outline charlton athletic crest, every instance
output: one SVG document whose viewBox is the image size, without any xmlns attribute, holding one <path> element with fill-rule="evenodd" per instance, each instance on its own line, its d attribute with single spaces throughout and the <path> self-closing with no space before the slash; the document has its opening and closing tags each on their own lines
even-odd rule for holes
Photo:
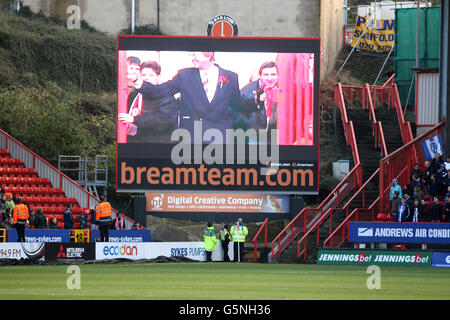
<svg viewBox="0 0 450 320">
<path fill-rule="evenodd" d="M 236 21 L 231 17 L 227 15 L 218 15 L 211 19 L 207 26 L 207 35 L 214 37 L 234 37 L 238 35 L 238 27 Z"/>
</svg>

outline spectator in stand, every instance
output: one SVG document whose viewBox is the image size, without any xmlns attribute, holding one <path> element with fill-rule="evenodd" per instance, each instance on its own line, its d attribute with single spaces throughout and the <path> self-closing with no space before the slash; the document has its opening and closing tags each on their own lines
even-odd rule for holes
<svg viewBox="0 0 450 320">
<path fill-rule="evenodd" d="M 422 212 L 423 222 L 430 222 L 431 218 L 431 208 L 424 199 L 422 199 L 421 204 L 421 208 Z"/>
<path fill-rule="evenodd" d="M 421 202 L 423 198 L 423 192 L 420 186 L 415 186 L 413 196 L 412 195 L 414 201 L 415 200 L 419 200 L 419 202 Z"/>
<path fill-rule="evenodd" d="M 441 165 L 445 163 L 444 162 L 442 159 L 440 154 L 438 153 L 436 153 L 434 157 L 431 161 L 430 167 L 432 168 L 433 173 L 436 173 Z"/>
<path fill-rule="evenodd" d="M 0 210 L 3 210 L 1 209 L 5 210 L 6 213 L 6 195 L 4 194 L 3 193 L 0 197 Z"/>
<path fill-rule="evenodd" d="M 448 200 L 448 196 L 450 200 L 450 184 L 447 188 L 447 191 L 445 195 L 444 196 L 444 204 L 446 204 Z"/>
<path fill-rule="evenodd" d="M 447 155 L 446 160 L 444 163 L 445 166 L 445 170 L 448 171 L 450 170 L 450 155 Z"/>
<path fill-rule="evenodd" d="M 6 195 L 6 202 L 5 202 L 7 209 L 9 208 L 11 212 L 12 212 L 15 205 L 14 201 L 12 199 L 12 195 L 13 194 L 9 193 L 4 194 Z"/>
<path fill-rule="evenodd" d="M 419 163 L 415 163 L 414 167 L 410 174 L 410 178 L 411 182 L 417 179 L 419 179 L 419 182 L 422 181 L 423 173 L 420 169 L 419 167 Z M 414 175 L 416 176 L 415 178 L 413 177 Z"/>
<path fill-rule="evenodd" d="M 421 191 L 422 186 L 421 181 L 422 180 L 418 178 L 417 175 L 413 174 L 413 180 L 412 178 L 409 190 L 411 194 L 414 194 L 415 192 L 415 188 L 418 187 Z"/>
<path fill-rule="evenodd" d="M 13 222 L 13 218 L 11 212 L 12 211 L 8 208 L 7 208 L 3 217 L 3 222 L 7 229 L 12 229 L 14 225 Z"/>
<path fill-rule="evenodd" d="M 419 200 L 414 200 L 414 204 L 412 212 L 412 222 L 423 222 L 423 218 L 422 216 L 423 210 L 421 209 L 421 205 Z"/>
<path fill-rule="evenodd" d="M 94 208 L 91 208 L 89 213 L 91 217 L 91 230 L 98 230 L 98 226 L 96 220 L 96 212 Z"/>
<path fill-rule="evenodd" d="M 390 200 L 392 201 L 394 193 L 394 191 L 398 191 L 399 193 L 399 198 L 402 198 L 402 191 L 401 187 L 398 183 L 398 180 L 394 178 L 392 181 L 392 184 L 390 188 Z"/>
<path fill-rule="evenodd" d="M 444 214 L 443 221 L 446 222 L 450 222 L 450 218 L 449 220 L 450 214 L 450 195 L 446 195 L 445 197 L 444 204 Z"/>
<path fill-rule="evenodd" d="M 438 183 L 439 187 L 439 194 L 441 195 L 445 195 L 447 187 L 446 188 L 447 178 L 447 171 L 445 170 L 445 166 L 446 165 L 442 164 L 436 173 L 436 179 Z"/>
<path fill-rule="evenodd" d="M 58 226 L 57 221 L 55 217 L 52 217 L 50 220 L 49 225 L 48 223 L 48 228 L 51 229 L 58 229 Z"/>
<path fill-rule="evenodd" d="M 119 213 L 115 220 L 114 225 L 116 230 L 124 230 L 126 229 L 125 220 L 123 213 Z"/>
<path fill-rule="evenodd" d="M 391 201 L 391 217 L 392 221 L 397 221 L 398 214 L 398 210 L 400 205 L 399 191 L 395 189 L 393 197 Z"/>
<path fill-rule="evenodd" d="M 30 209 L 29 211 L 29 215 L 28 222 L 29 228 L 34 229 L 35 226 L 34 221 L 36 217 L 35 211 L 34 209 Z"/>
<path fill-rule="evenodd" d="M 436 174 L 432 174 L 431 177 L 431 179 L 429 187 L 429 193 L 431 197 L 437 196 L 440 194 L 440 190 L 441 186 L 438 181 L 437 179 L 437 175 Z"/>
<path fill-rule="evenodd" d="M 36 216 L 34 220 L 34 225 L 36 229 L 47 229 L 48 227 L 48 220 L 44 213 L 43 212 L 42 208 L 39 208 L 38 207 Z"/>
<path fill-rule="evenodd" d="M 399 222 L 403 222 L 408 221 L 410 213 L 410 211 L 408 206 L 406 203 L 405 198 L 401 198 L 400 200 L 400 204 L 397 217 L 397 221 Z"/>
<path fill-rule="evenodd" d="M 3 228 L 1 229 L 6 228 L 4 225 L 3 221 L 5 213 L 5 209 L 0 209 L 0 228 Z"/>
<path fill-rule="evenodd" d="M 429 195 L 430 193 L 430 189 L 431 177 L 433 173 L 432 168 L 430 165 L 432 163 L 429 161 L 425 161 L 424 165 L 425 167 L 425 172 L 423 176 L 423 181 L 425 190 L 425 194 Z"/>
<path fill-rule="evenodd" d="M 72 229 L 75 223 L 74 222 L 73 216 L 70 203 L 67 203 L 66 208 L 64 211 L 64 229 Z"/>
<path fill-rule="evenodd" d="M 89 215 L 90 211 L 89 209 L 85 209 L 78 217 L 78 221 L 80 222 L 80 229 L 88 229 L 89 227 Z"/>
<path fill-rule="evenodd" d="M 132 227 L 131 229 L 136 230 L 145 230 L 145 228 L 141 226 L 139 222 L 135 222 Z"/>
<path fill-rule="evenodd" d="M 414 206 L 414 202 L 410 195 L 408 191 L 405 191 L 404 194 L 405 203 L 408 207 L 409 214 L 408 217 L 409 220 L 406 221 L 411 221 L 412 217 L 412 211 Z"/>
<path fill-rule="evenodd" d="M 439 199 L 436 195 L 434 198 L 434 202 L 431 208 L 431 222 L 441 222 L 441 221 L 443 214 L 443 207 L 441 203 L 440 204 Z"/>
</svg>

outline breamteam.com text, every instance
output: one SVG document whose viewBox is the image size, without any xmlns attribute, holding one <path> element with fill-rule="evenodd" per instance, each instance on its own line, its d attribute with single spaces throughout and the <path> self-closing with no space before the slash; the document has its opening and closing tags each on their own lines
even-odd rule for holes
<svg viewBox="0 0 450 320">
<path fill-rule="evenodd" d="M 289 170 L 285 168 L 277 169 L 268 169 L 266 175 L 260 175 L 257 169 L 253 168 L 208 168 L 202 163 L 198 168 L 190 167 L 165 167 L 161 168 L 155 167 L 139 167 L 127 166 L 127 162 L 123 161 L 120 164 L 121 168 L 120 183 L 128 185 L 136 184 L 139 185 L 147 183 L 151 185 L 185 185 L 238 186 L 290 186 L 309 187 L 314 186 L 314 175 L 312 169 L 307 169 L 293 168 Z"/>
</svg>

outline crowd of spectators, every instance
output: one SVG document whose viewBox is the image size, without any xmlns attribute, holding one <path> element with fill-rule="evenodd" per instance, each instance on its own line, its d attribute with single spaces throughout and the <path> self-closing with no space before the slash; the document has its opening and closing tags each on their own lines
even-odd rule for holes
<svg viewBox="0 0 450 320">
<path fill-rule="evenodd" d="M 28 203 L 23 202 L 29 209 L 29 216 L 27 226 L 30 229 L 59 229 L 63 227 L 65 229 L 73 229 L 77 220 L 79 223 L 79 229 L 96 229 L 96 212 L 94 208 L 86 209 L 74 219 L 71 204 L 67 204 L 63 214 L 64 218 L 62 222 L 64 222 L 59 224 L 57 219 L 53 216 L 47 217 L 42 208 L 37 208 L 37 210 L 31 209 Z M 15 199 L 12 193 L 5 192 L 0 187 L 0 229 L 14 229 L 13 212 L 15 205 L 19 199 Z M 124 213 L 119 213 L 109 228 L 119 230 L 126 229 L 125 218 Z M 131 229 L 145 229 L 139 225 L 135 223 Z"/>
<path fill-rule="evenodd" d="M 432 161 L 424 161 L 423 172 L 418 162 L 410 172 L 409 183 L 402 189 L 397 179 L 393 179 L 390 190 L 391 210 L 390 216 L 392 221 L 405 222 L 450 222 L 450 154 L 444 162 L 441 155 L 436 154 Z"/>
</svg>

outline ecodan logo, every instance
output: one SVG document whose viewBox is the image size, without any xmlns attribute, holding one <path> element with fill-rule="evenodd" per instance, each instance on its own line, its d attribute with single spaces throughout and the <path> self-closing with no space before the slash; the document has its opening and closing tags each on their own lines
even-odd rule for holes
<svg viewBox="0 0 450 320">
<path fill-rule="evenodd" d="M 446 256 L 446 260 L 445 258 L 446 263 L 450 264 L 450 255 Z"/>
<path fill-rule="evenodd" d="M 363 237 L 372 237 L 373 235 L 373 228 L 358 228 L 358 236 Z"/>
<path fill-rule="evenodd" d="M 122 245 L 109 245 L 111 246 L 105 245 L 103 249 L 103 254 L 106 256 L 137 256 L 138 254 L 138 247 L 134 245 L 132 246 L 124 244 Z"/>
</svg>

